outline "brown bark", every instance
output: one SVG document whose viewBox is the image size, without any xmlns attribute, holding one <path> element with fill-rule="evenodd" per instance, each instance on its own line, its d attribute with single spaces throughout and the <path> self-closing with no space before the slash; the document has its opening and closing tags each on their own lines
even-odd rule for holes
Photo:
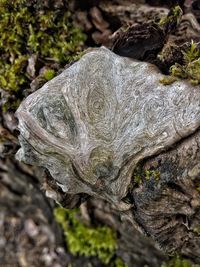
<svg viewBox="0 0 200 267">
<path fill-rule="evenodd" d="M 98 259 L 83 257 L 74 257 L 66 250 L 61 229 L 56 223 L 53 216 L 53 209 L 54 205 L 50 199 L 46 198 L 42 190 L 40 181 L 44 175 L 41 169 L 33 169 L 17 162 L 11 157 L 2 158 L 0 162 L 0 216 L 1 220 L 0 229 L 0 266 L 5 267 L 19 267 L 29 266 L 33 267 L 48 266 L 56 267 L 59 266 L 63 267 L 70 263 L 77 267 L 87 267 L 89 262 L 94 266 L 104 266 Z M 118 232 L 118 241 L 119 247 L 116 254 L 121 257 L 132 266 L 133 261 L 137 267 L 147 264 L 150 266 L 159 266 L 166 257 L 162 252 L 155 248 L 154 243 L 140 234 L 131 227 L 129 223 L 121 222 L 118 214 L 112 210 L 110 206 L 100 201 L 94 200 L 88 202 L 87 206 L 92 221 L 96 223 L 106 224 L 114 229 Z"/>
<path fill-rule="evenodd" d="M 133 209 L 133 213 L 136 220 L 146 234 L 149 235 L 160 244 L 162 248 L 170 253 L 175 251 L 179 251 L 181 255 L 193 260 L 197 263 L 200 263 L 200 239 L 199 235 L 196 231 L 199 225 L 200 219 L 200 193 L 198 189 L 200 182 L 200 173 L 199 169 L 200 153 L 200 131 L 197 131 L 195 134 L 180 142 L 172 149 L 142 163 L 142 169 L 156 168 L 161 173 L 160 178 L 156 186 L 152 176 L 149 181 L 145 182 L 143 186 L 134 190 L 132 194 L 135 209 Z"/>
</svg>

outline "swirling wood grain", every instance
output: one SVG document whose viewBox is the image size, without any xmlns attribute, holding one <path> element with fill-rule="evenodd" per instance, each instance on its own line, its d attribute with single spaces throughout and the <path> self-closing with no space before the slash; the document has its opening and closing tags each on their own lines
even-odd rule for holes
<svg viewBox="0 0 200 267">
<path fill-rule="evenodd" d="M 16 113 L 19 120 L 20 138 L 21 148 L 17 155 L 18 159 L 47 168 L 52 176 L 63 191 L 72 194 L 84 193 L 103 198 L 115 204 L 118 209 L 130 209 L 130 204 L 124 203 L 122 199 L 126 194 L 135 167 L 140 160 L 156 154 L 172 146 L 181 139 L 193 133 L 200 125 L 200 87 L 191 85 L 185 81 L 176 82 L 169 86 L 164 86 L 158 82 L 162 75 L 153 65 L 118 56 L 105 48 L 99 48 L 86 54 L 76 63 L 24 100 Z"/>
</svg>

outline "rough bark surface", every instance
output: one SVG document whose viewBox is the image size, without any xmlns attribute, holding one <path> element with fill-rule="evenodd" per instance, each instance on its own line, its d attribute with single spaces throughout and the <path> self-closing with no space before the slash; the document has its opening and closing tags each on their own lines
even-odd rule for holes
<svg viewBox="0 0 200 267">
<path fill-rule="evenodd" d="M 126 220 L 121 220 L 121 217 L 118 211 L 112 208 L 112 207 L 109 203 L 99 199 L 91 199 L 83 204 L 86 208 L 87 213 L 89 214 L 90 218 L 95 218 L 96 221 L 107 225 L 116 230 L 118 234 L 117 237 L 118 248 L 116 252 L 117 256 L 123 259 L 123 260 L 128 266 L 139 267 L 143 267 L 146 265 L 151 267 L 156 266 L 160 267 L 165 260 L 166 262 L 168 258 L 162 250 L 158 248 L 158 247 L 152 239 L 141 233 L 133 227 L 132 228 L 132 223 Z"/>
<path fill-rule="evenodd" d="M 172 149 L 142 163 L 141 169 L 146 170 L 152 168 L 156 168 L 160 173 L 160 178 L 157 184 L 152 176 L 149 181 L 144 182 L 144 184 L 133 191 L 132 195 L 135 206 L 135 209 L 132 208 L 133 216 L 140 225 L 143 230 L 161 245 L 162 248 L 169 253 L 176 251 L 180 251 L 181 255 L 185 256 L 196 261 L 195 262 L 200 264 L 200 240 L 199 233 L 195 231 L 198 228 L 200 219 L 200 194 L 198 190 L 200 182 L 199 170 L 200 150 L 199 151 L 200 134 L 199 129 L 195 134 L 175 145 Z"/>
<path fill-rule="evenodd" d="M 174 1 L 142 1 L 144 0 L 122 1 L 118 0 L 114 1 L 104 0 L 106 1 L 87 1 L 83 3 L 80 1 L 73 1 L 71 8 L 73 12 L 74 20 L 88 36 L 88 40 L 89 46 L 104 45 L 108 47 L 112 47 L 113 38 L 120 27 L 125 28 L 134 25 L 141 25 L 148 22 L 157 21 L 168 13 L 170 7 L 174 5 Z M 191 3 L 196 1 L 178 1 L 184 12 L 182 21 L 174 33 L 170 35 L 170 40 L 172 43 L 177 40 L 183 42 L 193 40 L 199 41 L 199 34 L 200 30 L 199 21 L 199 10 L 197 5 Z"/>
<path fill-rule="evenodd" d="M 105 48 L 101 48 L 88 53 L 78 62 L 70 67 L 35 93 L 31 95 L 22 103 L 17 112 L 19 123 L 21 148 L 16 156 L 27 163 L 44 167 L 48 169 L 57 186 L 66 194 L 72 195 L 68 204 L 72 206 L 81 200 L 81 194 L 103 198 L 113 204 L 125 218 L 131 221 L 134 226 L 142 232 L 150 236 L 168 253 L 179 251 L 185 256 L 199 262 L 199 237 L 195 229 L 198 225 L 200 198 L 197 188 L 199 151 L 198 139 L 194 136 L 177 146 L 178 142 L 196 132 L 200 125 L 200 93 L 199 86 L 195 87 L 186 82 L 180 81 L 167 87 L 160 84 L 161 74 L 153 65 L 120 57 Z M 173 147 L 178 146 L 174 150 L 160 155 L 156 161 L 155 166 L 146 167 L 145 160 Z M 134 180 L 138 168 L 142 182 L 138 184 Z M 154 170 L 159 171 L 159 180 L 157 181 L 154 174 Z M 53 198 L 57 198 L 57 190 L 54 190 Z M 192 146 L 193 151 L 185 149 Z"/>
<path fill-rule="evenodd" d="M 0 266 L 4 267 L 33 266 L 44 266 L 61 267 L 68 264 L 69 260 L 65 254 L 62 239 L 62 232 L 56 224 L 53 218 L 53 207 L 46 199 L 45 195 L 40 190 L 38 181 L 30 174 L 26 174 L 21 170 L 19 164 L 17 168 L 17 163 L 13 164 L 13 161 L 8 159 L 4 160 L 0 160 Z"/>
</svg>

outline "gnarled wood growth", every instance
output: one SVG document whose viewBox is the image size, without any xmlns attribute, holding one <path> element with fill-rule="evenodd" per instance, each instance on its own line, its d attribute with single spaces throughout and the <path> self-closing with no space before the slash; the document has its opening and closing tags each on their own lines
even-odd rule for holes
<svg viewBox="0 0 200 267">
<path fill-rule="evenodd" d="M 44 167 L 48 169 L 54 182 L 52 187 L 51 194 L 55 199 L 60 200 L 58 191 L 62 190 L 65 197 L 70 197 L 70 201 L 66 201 L 68 206 L 74 206 L 88 195 L 105 199 L 111 203 L 140 230 L 155 239 L 166 251 L 171 253 L 178 250 L 185 256 L 199 261 L 199 240 L 198 233 L 194 231 L 198 225 L 200 198 L 199 193 L 196 188 L 199 177 L 199 150 L 198 131 L 195 138 L 177 145 L 183 139 L 196 132 L 200 125 L 200 88 L 181 81 L 168 86 L 160 85 L 159 80 L 162 76 L 154 66 L 150 64 L 120 57 L 105 48 L 100 48 L 86 54 L 81 60 L 74 64 L 39 90 L 31 95 L 22 103 L 17 112 L 19 123 L 21 148 L 17 154 L 18 159 L 30 164 Z M 148 172 L 152 167 L 158 169 L 160 178 L 157 182 L 152 172 Z M 137 183 L 134 178 L 138 168 L 141 181 Z M 160 154 L 174 146 L 178 146 L 174 150 Z M 150 157 L 154 157 L 156 162 L 156 168 L 152 162 Z M 195 218 L 191 223 L 191 218 Z"/>
</svg>

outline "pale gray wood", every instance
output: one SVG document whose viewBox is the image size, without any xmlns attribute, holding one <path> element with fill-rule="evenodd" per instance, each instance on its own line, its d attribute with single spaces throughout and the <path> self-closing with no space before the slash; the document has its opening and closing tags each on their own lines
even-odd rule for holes
<svg viewBox="0 0 200 267">
<path fill-rule="evenodd" d="M 106 48 L 99 48 L 84 55 L 81 59 L 52 80 L 44 85 L 41 89 L 27 97 L 20 106 L 16 114 L 19 120 L 20 139 L 21 147 L 17 154 L 17 158 L 29 164 L 42 166 L 48 169 L 51 175 L 64 192 L 72 194 L 85 193 L 105 199 L 114 204 L 120 210 L 128 210 L 132 206 L 121 200 L 125 197 L 135 167 L 139 161 L 147 157 L 157 154 L 173 145 L 181 139 L 193 133 L 200 125 L 200 86 L 191 86 L 188 82 L 182 81 L 176 82 L 169 86 L 164 86 L 158 82 L 162 75 L 153 65 L 117 56 Z"/>
<path fill-rule="evenodd" d="M 77 62 L 23 101 L 16 113 L 19 123 L 20 135 L 19 139 L 21 147 L 17 154 L 17 158 L 29 164 L 47 168 L 50 174 L 47 188 L 47 194 L 67 207 L 74 207 L 87 199 L 87 195 L 104 199 L 111 203 L 120 213 L 125 220 L 129 220 L 134 227 L 144 234 L 154 239 L 165 252 L 172 254 L 177 251 L 182 255 L 199 263 L 200 247 L 200 239 L 196 230 L 198 226 L 199 218 L 200 197 L 197 188 L 199 181 L 199 163 L 200 155 L 199 151 L 200 101 L 200 86 L 192 86 L 188 81 L 179 81 L 168 86 L 164 86 L 158 82 L 162 75 L 156 67 L 150 64 L 120 57 L 105 48 L 99 48 L 87 53 Z M 148 182 L 144 177 L 146 169 L 156 164 L 160 175 L 160 179 L 157 183 L 152 176 Z M 135 170 L 140 165 L 142 184 L 136 186 L 133 177 Z"/>
</svg>

